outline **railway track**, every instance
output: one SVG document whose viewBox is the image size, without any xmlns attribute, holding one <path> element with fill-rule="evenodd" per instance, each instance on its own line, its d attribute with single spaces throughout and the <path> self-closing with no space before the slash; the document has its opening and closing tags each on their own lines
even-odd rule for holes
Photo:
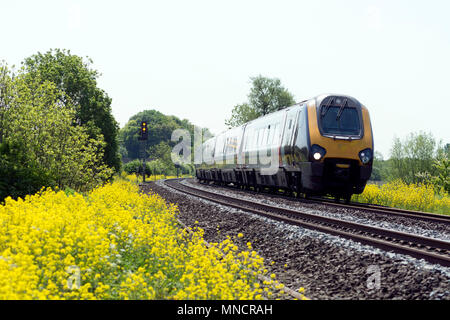
<svg viewBox="0 0 450 320">
<path fill-rule="evenodd" d="M 352 202 L 348 204 L 336 203 L 332 200 L 326 199 L 315 200 L 317 199 L 306 199 L 306 201 L 314 203 L 325 203 L 328 205 L 336 207 L 347 208 L 362 210 L 385 214 L 408 218 L 422 220 L 426 221 L 450 224 L 450 216 L 417 211 L 395 208 L 388 207 L 364 203 L 360 203 Z"/>
<path fill-rule="evenodd" d="M 331 207 L 360 210 L 393 216 L 402 217 L 430 222 L 442 223 L 450 225 L 450 215 L 433 214 L 433 213 L 395 208 L 378 205 L 363 203 L 352 202 L 348 204 L 342 203 L 337 203 L 332 199 L 312 197 L 308 198 L 297 198 L 280 193 L 259 192 L 251 190 L 247 190 L 248 193 L 264 194 L 289 200 L 295 199 L 303 203 L 320 204 L 324 204 Z M 228 186 L 220 186 L 227 188 L 236 189 L 236 187 Z M 201 183 L 206 186 L 209 184 Z"/>
<path fill-rule="evenodd" d="M 389 251 L 405 254 L 437 264 L 450 267 L 450 242 L 416 235 L 342 220 L 308 213 L 297 210 L 288 209 L 232 197 L 203 190 L 190 186 L 180 184 L 180 179 L 164 180 L 164 182 L 167 186 L 180 192 L 194 196 L 226 206 L 235 208 L 294 225 L 300 226 L 353 240 Z M 377 208 L 370 208 L 370 210 L 377 210 Z"/>
</svg>

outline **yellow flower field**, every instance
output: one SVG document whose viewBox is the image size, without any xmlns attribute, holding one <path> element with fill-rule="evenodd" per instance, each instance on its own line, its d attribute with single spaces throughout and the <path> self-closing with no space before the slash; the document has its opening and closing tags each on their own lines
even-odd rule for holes
<svg viewBox="0 0 450 320">
<path fill-rule="evenodd" d="M 251 250 L 239 251 L 230 238 L 207 246 L 201 229 L 185 230 L 178 224 L 176 207 L 165 203 L 159 196 L 139 194 L 137 185 L 122 180 L 96 189 L 84 196 L 80 194 L 68 195 L 61 191 L 44 190 L 38 194 L 15 201 L 8 197 L 0 209 L 0 299 L 256 299 L 264 297 L 273 297 L 275 282 L 260 283 L 257 279 L 258 275 L 266 273 L 263 260 L 257 253 Z"/>
<path fill-rule="evenodd" d="M 406 184 L 399 180 L 395 181 L 378 186 L 374 184 L 368 184 L 362 194 L 358 195 L 354 195 L 352 199 L 359 202 L 383 205 L 387 206 L 407 209 L 447 214 L 450 214 L 450 199 L 447 194 L 442 195 L 440 196 L 435 194 L 434 189 L 432 185 L 424 185 Z"/>
</svg>

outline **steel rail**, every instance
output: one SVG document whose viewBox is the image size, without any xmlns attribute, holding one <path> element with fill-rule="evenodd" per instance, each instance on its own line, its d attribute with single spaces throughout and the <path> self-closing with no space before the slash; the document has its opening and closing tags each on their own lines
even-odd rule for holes
<svg viewBox="0 0 450 320">
<path fill-rule="evenodd" d="M 403 217 L 423 220 L 431 222 L 435 222 L 447 224 L 450 224 L 450 215 L 445 215 L 404 209 L 383 206 L 365 203 L 352 202 L 348 204 L 338 203 L 334 202 L 331 200 L 322 199 L 318 200 L 312 199 L 307 199 L 312 202 L 317 203 L 321 203 L 332 206 L 336 207 L 356 209 L 361 210 L 399 216 Z"/>
<path fill-rule="evenodd" d="M 277 193 L 260 192 L 256 191 L 249 191 L 259 194 L 267 194 L 293 201 L 294 199 L 300 202 L 326 205 L 339 208 L 364 210 L 365 211 L 377 213 L 402 217 L 413 219 L 446 224 L 450 224 L 450 215 L 437 214 L 433 213 L 418 211 L 396 208 L 364 203 L 351 202 L 350 204 L 338 203 L 331 199 L 313 197 L 309 198 L 297 198 L 283 194 Z M 233 188 L 229 186 L 220 186 L 222 187 Z M 207 184 L 201 183 L 204 185 L 209 185 Z"/>
<path fill-rule="evenodd" d="M 181 185 L 179 179 L 171 179 L 163 181 L 167 186 L 181 192 L 226 206 L 254 213 L 272 219 L 324 232 L 330 234 L 354 240 L 389 251 L 405 254 L 434 263 L 450 267 L 450 242 L 421 236 L 403 232 L 376 227 L 313 214 L 295 210 L 283 208 L 242 199 L 206 191 L 191 186 Z"/>
</svg>

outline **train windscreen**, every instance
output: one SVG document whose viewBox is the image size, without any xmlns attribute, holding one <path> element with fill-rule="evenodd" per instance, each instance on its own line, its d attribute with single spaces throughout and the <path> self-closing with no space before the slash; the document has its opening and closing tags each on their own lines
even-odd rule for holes
<svg viewBox="0 0 450 320">
<path fill-rule="evenodd" d="M 351 135 L 351 136 L 360 134 L 360 119 L 356 108 L 349 107 L 329 106 L 325 106 L 323 112 L 321 123 L 323 133 L 331 135 Z"/>
</svg>

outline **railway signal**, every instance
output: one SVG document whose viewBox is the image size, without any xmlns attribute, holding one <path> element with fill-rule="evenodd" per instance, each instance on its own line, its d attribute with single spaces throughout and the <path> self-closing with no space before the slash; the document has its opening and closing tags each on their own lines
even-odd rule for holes
<svg viewBox="0 0 450 320">
<path fill-rule="evenodd" d="M 146 121 L 142 121 L 141 124 L 140 132 L 140 136 L 139 140 L 148 140 L 148 130 L 147 123 Z"/>
<path fill-rule="evenodd" d="M 146 164 L 145 162 L 146 154 L 145 150 L 146 144 L 144 141 L 148 140 L 148 131 L 147 122 L 142 120 L 141 124 L 138 140 L 141 141 L 140 146 L 140 157 L 142 158 L 143 178 L 143 183 L 145 183 L 145 174 Z"/>
</svg>

